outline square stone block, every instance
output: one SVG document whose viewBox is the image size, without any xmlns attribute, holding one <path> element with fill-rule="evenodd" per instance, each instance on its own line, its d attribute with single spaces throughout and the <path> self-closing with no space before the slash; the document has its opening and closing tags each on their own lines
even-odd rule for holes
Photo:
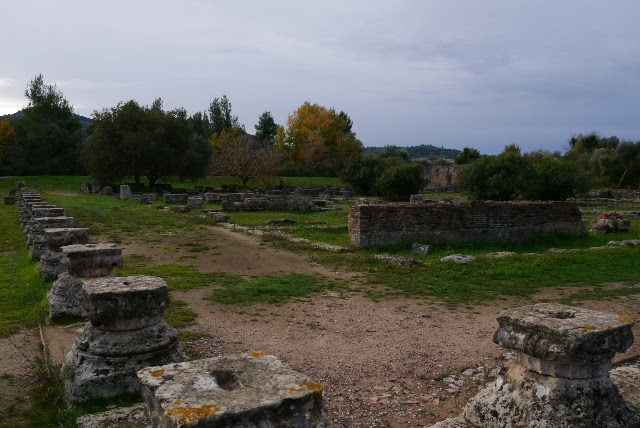
<svg viewBox="0 0 640 428">
<path fill-rule="evenodd" d="M 303 374 L 293 370 L 273 356 L 255 352 L 231 356 L 227 356 L 147 368 L 137 372 L 142 386 L 142 393 L 154 426 L 165 427 L 322 427 L 327 425 L 326 411 L 322 398 L 322 387 Z"/>
</svg>

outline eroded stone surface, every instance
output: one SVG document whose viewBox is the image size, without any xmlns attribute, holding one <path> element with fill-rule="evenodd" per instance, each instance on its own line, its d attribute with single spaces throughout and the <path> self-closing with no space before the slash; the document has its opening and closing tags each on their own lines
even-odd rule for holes
<svg viewBox="0 0 640 428">
<path fill-rule="evenodd" d="M 122 329 L 114 325 L 127 326 L 125 321 L 160 316 L 169 305 L 168 287 L 165 281 L 161 278 L 148 276 L 135 276 L 131 277 L 109 277 L 84 280 L 84 292 L 86 296 L 86 307 L 88 315 L 94 327 L 100 327 L 110 329 Z M 135 328 L 139 328 L 148 322 L 142 320 L 131 323 Z"/>
<path fill-rule="evenodd" d="M 630 330 L 634 323 L 629 318 L 557 304 L 537 304 L 504 311 L 498 317 L 499 327 L 494 337 L 495 342 L 517 351 L 517 358 L 510 363 L 508 370 L 501 372 L 493 383 L 478 393 L 465 407 L 461 415 L 436 424 L 432 428 L 491 427 L 576 428 L 580 427 L 609 428 L 640 427 L 640 408 L 624 398 L 609 377 L 612 356 L 628 349 L 634 340 Z"/>
<path fill-rule="evenodd" d="M 51 289 L 47 294 L 49 318 L 56 318 L 66 316 L 85 317 L 88 315 L 84 305 L 85 295 L 82 288 L 83 284 L 81 279 L 71 275 L 66 272 L 62 272 L 54 282 Z"/>
<path fill-rule="evenodd" d="M 75 228 L 65 227 L 63 228 L 48 228 L 43 230 L 44 242 L 49 250 L 61 252 L 60 247 L 77 244 L 87 244 L 89 240 L 88 234 L 89 228 Z"/>
<path fill-rule="evenodd" d="M 65 263 L 70 274 L 79 277 L 97 277 L 109 275 L 114 267 L 122 267 L 122 250 L 115 244 L 107 243 L 105 244 L 80 244 L 65 246 L 61 248 L 63 255 L 63 262 Z"/>
<path fill-rule="evenodd" d="M 519 362 L 534 370 L 545 374 L 544 362 L 549 362 L 551 366 L 567 366 L 566 370 L 580 372 L 579 366 L 586 367 L 587 372 L 594 369 L 593 375 L 602 375 L 601 370 L 608 371 L 611 367 L 611 360 L 616 353 L 626 351 L 633 342 L 632 326 L 633 322 L 631 318 L 563 305 L 546 303 L 506 310 L 498 316 L 499 327 L 494 336 L 494 342 L 527 356 L 519 356 Z M 546 373 L 552 375 L 566 377 L 593 377 L 588 373 L 569 373 Z"/>
<path fill-rule="evenodd" d="M 147 414 L 146 407 L 142 403 L 131 407 L 123 408 L 118 408 L 95 414 L 83 415 L 75 421 L 79 428 L 144 428 L 151 427 L 151 423 Z"/>
<path fill-rule="evenodd" d="M 69 354 L 65 358 L 64 369 L 72 369 L 73 374 L 66 384 L 69 397 L 74 401 L 83 401 L 88 398 L 98 396 L 107 397 L 126 392 L 133 392 L 139 390 L 139 381 L 135 372 L 145 367 L 180 362 L 187 360 L 177 336 L 176 330 L 167 325 L 162 315 L 169 302 L 167 286 L 162 279 L 153 277 L 135 276 L 134 277 L 83 279 L 84 306 L 87 310 L 90 320 L 76 339 Z"/>
<path fill-rule="evenodd" d="M 291 369 L 275 357 L 259 353 L 250 353 L 240 355 L 214 358 L 147 368 L 138 372 L 142 387 L 143 396 L 154 426 L 165 427 L 189 426 L 194 427 L 232 426 L 237 427 L 327 427 L 326 409 L 322 399 L 322 387 L 304 375 Z"/>
</svg>

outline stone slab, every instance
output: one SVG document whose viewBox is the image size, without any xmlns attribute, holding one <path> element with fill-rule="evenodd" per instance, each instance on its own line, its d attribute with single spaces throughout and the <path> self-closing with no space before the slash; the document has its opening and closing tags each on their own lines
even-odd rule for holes
<svg viewBox="0 0 640 428">
<path fill-rule="evenodd" d="M 322 387 L 303 374 L 293 370 L 273 356 L 257 353 L 246 353 L 240 355 L 220 357 L 146 368 L 138 372 L 142 387 L 143 397 L 154 426 L 163 427 L 293 427 L 327 427 L 326 409 L 322 399 Z"/>
</svg>

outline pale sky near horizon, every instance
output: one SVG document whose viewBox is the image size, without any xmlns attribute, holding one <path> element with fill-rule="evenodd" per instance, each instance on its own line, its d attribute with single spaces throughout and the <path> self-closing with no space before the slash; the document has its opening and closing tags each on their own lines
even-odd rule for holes
<svg viewBox="0 0 640 428">
<path fill-rule="evenodd" d="M 616 135 L 622 139 L 640 140 L 640 24 L 640 2 L 635 0 L 603 1 L 423 0 L 327 0 L 320 2 L 297 0 L 246 1 L 162 0 L 96 2 L 87 0 L 3 1 L 0 56 L 0 115 L 14 113 L 26 105 L 24 91 L 30 79 L 42 72 L 46 83 L 55 83 L 80 115 L 91 117 L 92 112 L 132 99 L 147 105 L 160 96 L 166 109 L 184 107 L 189 114 L 205 110 L 214 98 L 226 94 L 241 122 L 250 133 L 262 112 L 269 110 L 280 125 L 305 101 L 345 111 L 351 116 L 357 136 L 366 146 L 431 144 L 451 148 L 475 147 L 483 153 L 499 153 L 507 144 L 518 143 L 524 151 L 540 149 L 564 151 L 572 134 L 594 130 L 603 136 Z"/>
</svg>

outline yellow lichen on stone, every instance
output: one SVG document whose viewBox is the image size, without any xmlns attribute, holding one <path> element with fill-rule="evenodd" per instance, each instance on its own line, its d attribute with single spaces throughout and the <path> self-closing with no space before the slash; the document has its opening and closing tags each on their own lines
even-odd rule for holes
<svg viewBox="0 0 640 428">
<path fill-rule="evenodd" d="M 586 327 L 582 327 L 579 329 L 583 332 L 593 331 L 598 329 L 598 327 L 592 326 L 588 326 Z"/>
<path fill-rule="evenodd" d="M 251 357 L 256 358 L 261 358 L 266 356 L 268 354 L 261 352 L 252 352 L 250 353 Z"/>
<path fill-rule="evenodd" d="M 633 322 L 633 319 L 629 317 L 625 316 L 618 316 L 614 319 L 618 322 L 623 323 L 628 323 Z"/>
<path fill-rule="evenodd" d="M 177 405 L 175 406 L 182 404 L 182 400 L 180 399 L 176 399 L 173 403 L 173 405 Z"/>
<path fill-rule="evenodd" d="M 212 416 L 219 412 L 221 409 L 213 403 L 209 405 L 204 405 L 197 407 L 174 407 L 165 411 L 165 414 L 170 417 L 175 415 L 179 418 L 177 422 L 180 424 L 186 424 L 203 418 L 207 416 Z"/>
<path fill-rule="evenodd" d="M 148 370 L 149 375 L 153 376 L 154 377 L 160 377 L 164 375 L 165 373 L 166 372 L 162 369 L 157 369 L 159 370 Z"/>
<path fill-rule="evenodd" d="M 289 392 L 293 393 L 297 391 L 298 389 L 294 387 L 290 387 L 288 388 Z"/>
<path fill-rule="evenodd" d="M 323 387 L 319 384 L 311 381 L 305 381 L 300 383 L 299 384 L 300 388 L 304 390 L 309 390 L 317 392 L 321 392 Z"/>
</svg>

